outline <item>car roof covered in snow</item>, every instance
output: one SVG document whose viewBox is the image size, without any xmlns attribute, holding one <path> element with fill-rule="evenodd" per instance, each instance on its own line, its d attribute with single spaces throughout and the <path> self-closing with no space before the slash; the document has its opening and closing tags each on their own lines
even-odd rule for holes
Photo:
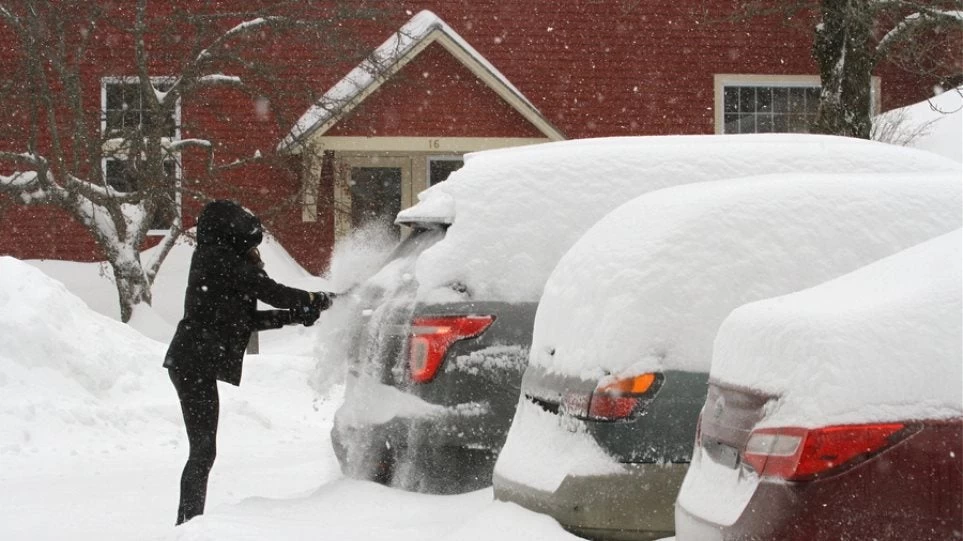
<svg viewBox="0 0 963 541">
<path fill-rule="evenodd" d="M 763 423 L 809 427 L 837 424 L 959 417 L 963 411 L 963 239 L 959 229 L 896 254 L 821 285 L 789 295 L 752 303 L 735 310 L 724 322 L 717 337 L 711 376 L 713 380 L 780 397 Z"/>
<path fill-rule="evenodd" d="M 958 174 L 822 175 L 790 174 L 685 185 L 644 195 L 616 209 L 596 224 L 565 254 L 547 282 L 537 311 L 530 362 L 549 371 L 590 380 L 610 374 L 627 376 L 650 371 L 677 370 L 708 372 L 712 354 L 712 342 L 722 321 L 735 308 L 745 303 L 810 287 L 908 247 L 961 226 L 961 187 Z"/>
<path fill-rule="evenodd" d="M 434 291 L 444 298 L 449 284 L 463 284 L 473 300 L 537 301 L 546 279 L 561 256 L 590 226 L 615 207 L 639 195 L 662 188 L 694 182 L 791 171 L 824 172 L 959 171 L 959 164 L 931 153 L 858 139 L 800 134 L 726 135 L 630 137 L 574 140 L 468 154 L 464 167 L 450 175 L 449 179 L 419 194 L 419 203 L 399 213 L 398 223 L 429 222 L 451 223 L 445 239 L 425 251 L 417 262 L 416 271 L 420 298 L 430 301 Z"/>
</svg>

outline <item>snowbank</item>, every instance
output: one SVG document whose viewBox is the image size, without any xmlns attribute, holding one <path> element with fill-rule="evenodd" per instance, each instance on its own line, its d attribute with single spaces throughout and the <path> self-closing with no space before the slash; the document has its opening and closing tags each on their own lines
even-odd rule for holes
<svg viewBox="0 0 963 541">
<path fill-rule="evenodd" d="M 435 496 L 399 491 L 372 483 L 348 480 L 341 480 L 324 486 L 310 496 L 291 500 L 249 499 L 234 508 L 215 515 L 207 515 L 180 528 L 175 539 L 179 541 L 245 541 L 276 541 L 322 539 L 381 541 L 458 541 L 481 540 L 520 541 L 564 541 L 580 539 L 567 533 L 552 519 L 504 502 L 495 502 L 489 489 L 456 496 Z"/>
<path fill-rule="evenodd" d="M 4 540 L 77 539 L 292 540 L 315 539 L 416 540 L 497 539 L 514 540 L 575 540 L 549 518 L 492 500 L 491 490 L 454 497 L 426 497 L 367 483 L 343 481 L 328 438 L 335 409 L 341 402 L 341 386 L 332 386 L 322 399 L 307 384 L 320 360 L 306 355 L 257 355 L 246 358 L 244 386 L 220 385 L 221 409 L 217 460 L 211 476 L 206 515 L 175 530 L 178 482 L 188 449 L 177 398 L 161 362 L 166 346 L 111 318 L 93 311 L 63 285 L 28 263 L 0 256 L 0 424 L 0 535 Z M 86 277 L 99 281 L 95 265 L 61 262 L 39 262 L 63 270 L 93 270 Z M 314 340 L 300 335 L 286 335 L 291 350 L 310 351 Z M 79 291 L 86 293 L 98 290 L 74 275 Z"/>
<path fill-rule="evenodd" d="M 922 102 L 883 113 L 874 119 L 874 136 L 886 141 L 932 152 L 963 163 L 963 86 L 954 89 L 949 90 Z"/>
<path fill-rule="evenodd" d="M 734 311 L 725 321 L 716 340 L 711 379 L 754 389 L 780 398 L 760 426 L 814 426 L 913 419 L 958 418 L 963 412 L 963 299 L 963 235 L 957 230 L 811 289 L 746 305 Z"/>
<path fill-rule="evenodd" d="M 5 314 L 0 320 L 0 384 L 4 389 L 0 396 L 0 454 L 38 453 L 77 454 L 77 442 L 72 435 L 82 440 L 81 447 L 102 450 L 115 444 L 117 438 L 100 438 L 106 434 L 118 434 L 131 430 L 143 430 L 152 443 L 172 435 L 161 430 L 154 436 L 145 428 L 156 421 L 143 403 L 127 404 L 125 398 L 143 393 L 146 371 L 161 373 L 160 363 L 166 346 L 147 338 L 128 326 L 92 311 L 62 284 L 51 279 L 30 265 L 10 257 L 0 257 L 0 313 Z M 161 414 L 169 417 L 179 412 L 171 409 Z"/>
<path fill-rule="evenodd" d="M 177 323 L 183 315 L 183 305 L 190 262 L 195 247 L 190 235 L 181 236 L 169 253 L 161 267 L 152 289 L 152 306 L 138 306 L 130 325 L 145 335 L 163 343 L 169 343 Z M 116 320 L 120 319 L 119 305 L 111 267 L 105 263 L 87 263 L 52 260 L 28 260 L 30 264 L 62 283 L 96 312 Z M 312 275 L 302 268 L 271 235 L 265 235 L 265 239 L 259 247 L 266 270 L 272 278 L 283 284 L 310 290 L 330 290 L 329 280 Z M 142 253 L 142 261 L 148 261 L 156 247 Z"/>
<path fill-rule="evenodd" d="M 477 153 L 467 156 L 465 165 L 445 181 L 419 194 L 419 203 L 399 214 L 399 221 L 432 218 L 452 222 L 445 239 L 424 252 L 415 269 L 421 298 L 451 297 L 438 291 L 453 283 L 465 284 L 473 300 L 535 301 L 540 296 L 544 282 L 563 253 L 596 221 L 616 206 L 636 196 L 665 187 L 709 180 L 791 171 L 836 172 L 960 171 L 958 164 L 926 152 L 856 139 L 796 134 L 761 135 L 642 137 L 613 138 L 567 141 Z"/>
<path fill-rule="evenodd" d="M 0 457 L 48 456 L 75 457 L 105 456 L 135 449 L 181 448 L 185 445 L 181 415 L 175 392 L 161 364 L 167 345 L 145 337 L 135 329 L 91 310 L 85 303 L 59 283 L 27 263 L 8 257 L 0 257 L 0 314 L 0 421 Z M 237 415 L 245 421 L 272 429 L 278 438 L 297 438 L 317 399 L 306 383 L 316 363 L 311 357 L 253 356 L 246 361 L 247 382 L 243 393 L 221 386 L 224 416 Z M 287 389 L 285 401 L 276 399 L 278 387 Z M 261 392 L 272 398 L 265 401 L 256 400 Z"/>
<path fill-rule="evenodd" d="M 961 226 L 961 186 L 957 175 L 813 175 L 793 174 L 680 186 L 645 195 L 613 211 L 596 225 L 563 257 L 547 282 L 536 317 L 530 364 L 588 380 L 611 374 L 631 375 L 648 371 L 680 370 L 707 372 L 712 355 L 712 342 L 720 324 L 732 309 L 744 303 L 813 286 L 890 254 Z"/>
</svg>

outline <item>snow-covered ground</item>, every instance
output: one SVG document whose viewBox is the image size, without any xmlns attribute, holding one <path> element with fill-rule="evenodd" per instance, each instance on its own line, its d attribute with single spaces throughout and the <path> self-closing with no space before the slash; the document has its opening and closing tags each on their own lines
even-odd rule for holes
<svg viewBox="0 0 963 541">
<path fill-rule="evenodd" d="M 458 496 L 424 496 L 343 478 L 330 445 L 329 434 L 334 413 L 343 395 L 337 360 L 325 359 L 317 344 L 338 311 L 330 311 L 312 328 L 289 328 L 262 335 L 261 354 L 247 357 L 242 387 L 220 384 L 221 410 L 217 460 L 211 475 L 206 514 L 179 528 L 174 528 L 180 471 L 188 452 L 176 395 L 161 364 L 166 343 L 147 336 L 168 337 L 179 316 L 191 248 L 187 244 L 174 251 L 154 289 L 155 308 L 142 316 L 137 330 L 116 321 L 115 292 L 99 265 L 50 261 L 25 262 L 0 256 L 0 444 L 0 540 L 231 540 L 362 539 L 366 540 L 497 539 L 573 539 L 551 519 L 510 504 L 494 502 L 490 489 Z M 264 249 L 268 273 L 282 281 L 307 288 L 334 289 L 340 280 L 312 277 L 296 266 L 278 246 Z M 373 258 L 353 260 L 353 273 Z"/>
<path fill-rule="evenodd" d="M 933 152 L 959 162 L 963 162 L 963 85 L 941 93 L 919 103 L 885 112 L 874 119 L 874 129 L 876 137 L 885 141 Z"/>
</svg>

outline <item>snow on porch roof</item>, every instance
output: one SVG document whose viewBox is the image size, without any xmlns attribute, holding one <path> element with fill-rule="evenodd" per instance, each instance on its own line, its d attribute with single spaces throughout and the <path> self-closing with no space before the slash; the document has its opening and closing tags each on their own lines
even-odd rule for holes
<svg viewBox="0 0 963 541">
<path fill-rule="evenodd" d="M 278 152 L 297 152 L 308 137 L 325 132 L 429 45 L 437 41 L 474 73 L 487 82 L 499 95 L 550 139 L 560 140 L 565 138 L 509 80 L 440 18 L 431 11 L 423 10 L 414 16 L 394 34 L 370 54 L 366 59 L 326 92 L 321 98 L 304 113 L 277 147 Z"/>
</svg>

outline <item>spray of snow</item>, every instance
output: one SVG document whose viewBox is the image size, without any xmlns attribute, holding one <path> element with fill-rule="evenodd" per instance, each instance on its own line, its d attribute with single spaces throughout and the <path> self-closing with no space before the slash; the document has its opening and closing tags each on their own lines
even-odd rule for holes
<svg viewBox="0 0 963 541">
<path fill-rule="evenodd" d="M 339 292 L 345 291 L 367 280 L 379 269 L 397 243 L 397 233 L 374 221 L 362 227 L 354 229 L 347 235 L 336 242 L 333 249 L 329 273 L 326 277 L 334 291 Z"/>
</svg>

